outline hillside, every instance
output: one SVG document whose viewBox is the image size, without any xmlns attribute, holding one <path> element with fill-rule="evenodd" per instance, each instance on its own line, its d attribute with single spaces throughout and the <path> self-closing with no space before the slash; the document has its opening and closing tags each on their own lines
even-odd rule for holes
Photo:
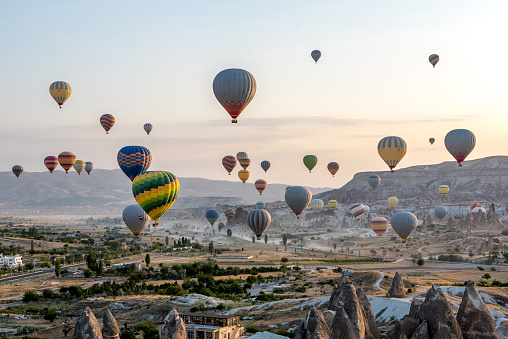
<svg viewBox="0 0 508 339">
<path fill-rule="evenodd" d="M 357 202 L 364 202 L 370 205 L 385 204 L 388 197 L 395 196 L 399 199 L 398 207 L 409 206 L 421 206 L 441 204 L 468 204 L 474 201 L 485 203 L 489 202 L 501 204 L 508 202 L 508 156 L 493 156 L 464 162 L 462 167 L 458 167 L 456 161 L 451 161 L 433 165 L 414 166 L 397 170 L 393 173 L 388 171 L 382 172 L 364 172 L 358 173 L 346 184 L 341 188 L 321 193 L 316 196 L 326 202 L 332 198 L 341 203 L 351 204 Z M 368 185 L 367 178 L 371 175 L 379 175 L 382 180 L 378 187 L 374 190 Z M 450 191 L 446 197 L 442 197 L 438 192 L 437 188 L 440 184 L 450 186 Z"/>
</svg>

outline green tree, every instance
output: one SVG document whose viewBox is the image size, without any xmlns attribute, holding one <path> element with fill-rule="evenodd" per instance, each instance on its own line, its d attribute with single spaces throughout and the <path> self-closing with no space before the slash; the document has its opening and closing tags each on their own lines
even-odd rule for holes
<svg viewBox="0 0 508 339">
<path fill-rule="evenodd" d="M 52 322 L 58 317 L 58 313 L 57 310 L 53 309 L 50 309 L 44 313 L 44 319 L 49 321 Z"/>
<path fill-rule="evenodd" d="M 228 237 L 232 237 L 232 230 L 231 229 L 227 229 L 227 235 Z"/>
<path fill-rule="evenodd" d="M 169 244 L 169 237 L 167 236 L 166 235 L 165 242 L 166 248 Z"/>
<path fill-rule="evenodd" d="M 148 252 L 145 257 L 145 262 L 148 267 L 150 264 L 150 256 Z"/>
<path fill-rule="evenodd" d="M 35 267 L 33 263 L 28 263 L 26 264 L 25 265 L 25 269 L 28 270 L 33 270 Z"/>
<path fill-rule="evenodd" d="M 287 234 L 283 234 L 283 245 L 286 246 L 287 244 Z"/>
<path fill-rule="evenodd" d="M 55 274 L 57 278 L 59 278 L 61 273 L 61 266 L 60 261 L 57 260 L 55 263 Z"/>
<path fill-rule="evenodd" d="M 92 274 L 92 271 L 89 269 L 87 269 L 83 271 L 84 273 L 85 278 L 90 278 Z"/>
<path fill-rule="evenodd" d="M 286 257 L 282 257 L 281 260 L 282 263 L 286 263 L 290 260 Z"/>
<path fill-rule="evenodd" d="M 265 234 L 264 239 L 265 244 L 267 244 L 268 240 L 268 238 L 267 234 Z"/>
<path fill-rule="evenodd" d="M 252 236 L 252 243 L 255 243 L 256 241 L 256 240 L 255 236 Z"/>
<path fill-rule="evenodd" d="M 31 243 L 31 247 L 30 251 L 33 252 L 34 250 L 34 241 L 32 238 Z"/>
<path fill-rule="evenodd" d="M 485 273 L 482 277 L 482 278 L 487 280 L 491 278 L 491 275 L 489 273 Z"/>
<path fill-rule="evenodd" d="M 25 292 L 23 298 L 23 302 L 25 302 L 38 301 L 40 298 L 39 294 L 35 291 L 33 290 L 29 290 Z"/>
<path fill-rule="evenodd" d="M 136 327 L 136 329 L 142 331 L 143 333 L 143 339 L 159 339 L 159 332 L 158 328 L 154 325 L 147 322 L 140 322 Z"/>
<path fill-rule="evenodd" d="M 336 250 L 337 246 L 337 245 L 335 242 L 333 245 L 334 252 Z"/>
<path fill-rule="evenodd" d="M 420 258 L 419 260 L 418 258 L 417 265 L 421 267 L 422 266 L 425 264 L 425 260 L 422 258 Z"/>
<path fill-rule="evenodd" d="M 127 329 L 122 329 L 120 336 L 120 339 L 136 339 L 137 337 L 137 332 L 133 330 Z"/>
<path fill-rule="evenodd" d="M 213 241 L 211 241 L 208 246 L 208 250 L 211 255 L 215 254 L 214 253 L 214 246 Z"/>
</svg>

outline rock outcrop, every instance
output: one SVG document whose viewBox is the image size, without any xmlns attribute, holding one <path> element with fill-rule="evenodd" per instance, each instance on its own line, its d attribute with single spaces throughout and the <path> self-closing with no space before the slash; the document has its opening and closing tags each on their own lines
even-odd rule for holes
<svg viewBox="0 0 508 339">
<path fill-rule="evenodd" d="M 330 336 L 330 328 L 326 321 L 325 316 L 324 318 L 323 312 L 319 311 L 315 306 L 312 306 L 308 313 L 305 332 L 305 339 L 328 339 Z"/>
<path fill-rule="evenodd" d="M 492 203 L 488 212 L 486 218 L 488 223 L 492 225 L 500 225 L 499 217 L 495 209 L 495 207 L 493 203 Z"/>
<path fill-rule="evenodd" d="M 367 297 L 367 296 L 362 288 L 358 288 L 356 292 L 357 292 L 357 296 L 365 312 L 366 317 L 369 328 L 374 338 L 380 338 L 381 335 L 377 326 L 374 315 L 373 316 L 372 306 Z"/>
<path fill-rule="evenodd" d="M 102 334 L 104 339 L 120 339 L 120 330 L 116 321 L 111 312 L 107 308 L 104 310 L 103 319 L 103 323 Z"/>
<path fill-rule="evenodd" d="M 74 335 L 73 333 L 72 339 L 103 339 L 102 332 L 99 324 L 95 316 L 89 307 L 87 306 L 81 313 L 74 330 Z"/>
<path fill-rule="evenodd" d="M 494 320 L 484 303 L 483 300 L 474 287 L 472 282 L 468 281 L 457 316 L 457 320 L 463 334 L 463 339 L 498 339 L 499 337 L 496 330 Z"/>
<path fill-rule="evenodd" d="M 388 297 L 395 298 L 402 298 L 406 297 L 404 286 L 402 279 L 402 278 L 398 272 L 396 272 L 391 284 L 390 288 L 387 294 Z"/>
<path fill-rule="evenodd" d="M 423 321 L 416 330 L 413 334 L 410 339 L 430 339 L 428 328 L 426 321 Z"/>
<path fill-rule="evenodd" d="M 172 309 L 165 318 L 163 326 L 161 328 L 161 334 L 160 339 L 187 339 L 187 334 L 184 322 L 180 317 L 175 309 Z"/>
</svg>

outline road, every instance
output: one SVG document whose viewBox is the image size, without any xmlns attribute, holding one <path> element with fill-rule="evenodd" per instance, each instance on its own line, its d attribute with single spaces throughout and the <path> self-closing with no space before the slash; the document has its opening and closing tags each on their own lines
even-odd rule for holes
<svg viewBox="0 0 508 339">
<path fill-rule="evenodd" d="M 0 283 L 13 282 L 23 279 L 36 277 L 44 275 L 49 274 L 49 273 L 54 274 L 54 273 L 53 269 L 48 268 L 44 268 L 43 271 L 38 271 L 27 273 L 1 278 L 0 279 Z M 79 264 L 71 265 L 62 267 L 62 270 L 67 269 L 72 269 L 80 267 L 85 265 L 85 263 L 81 263 Z"/>
</svg>

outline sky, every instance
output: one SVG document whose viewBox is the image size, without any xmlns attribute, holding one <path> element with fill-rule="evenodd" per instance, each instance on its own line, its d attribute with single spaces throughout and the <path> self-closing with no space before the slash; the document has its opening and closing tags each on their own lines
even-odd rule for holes
<svg viewBox="0 0 508 339">
<path fill-rule="evenodd" d="M 477 144 L 469 159 L 505 154 L 507 114 L 506 81 L 508 74 L 508 48 L 506 42 L 508 1 L 305 1 L 293 0 L 241 1 L 12 1 L 0 0 L 0 144 L 0 170 L 6 171 L 18 163 L 28 172 L 44 171 L 43 157 L 70 150 L 80 159 L 93 162 L 96 168 L 115 169 L 117 150 L 126 145 L 144 145 L 153 153 L 152 170 L 167 170 L 179 177 L 237 180 L 236 170 L 229 177 L 221 164 L 222 157 L 244 151 L 251 157 L 251 182 L 261 177 L 271 183 L 312 186 L 340 187 L 360 171 L 383 171 L 388 169 L 377 153 L 377 143 L 383 136 L 398 135 L 407 142 L 408 152 L 398 167 L 438 163 L 453 159 L 444 148 L 445 133 L 456 128 L 468 128 L 476 135 Z M 214 97 L 211 85 L 216 74 L 227 68 L 243 68 L 252 73 L 257 81 L 257 94 L 235 124 Z M 49 85 L 58 79 L 71 83 L 73 93 L 61 110 L 49 95 Z M 108 136 L 100 125 L 99 118 L 104 113 L 114 114 L 116 123 Z M 312 174 L 303 166 L 302 157 L 313 153 L 320 159 Z M 341 168 L 334 178 L 327 172 L 326 164 L 337 161 Z M 310 56 L 313 49 L 320 49 L 323 55 L 316 65 Z M 428 60 L 428 55 L 440 54 L 440 60 L 434 70 Z M 259 165 L 262 160 L 269 160 L 273 166 L 265 175 Z M 142 128 L 147 121 L 155 126 L 149 137 Z M 431 136 L 437 140 L 432 147 L 428 141 Z"/>
</svg>

